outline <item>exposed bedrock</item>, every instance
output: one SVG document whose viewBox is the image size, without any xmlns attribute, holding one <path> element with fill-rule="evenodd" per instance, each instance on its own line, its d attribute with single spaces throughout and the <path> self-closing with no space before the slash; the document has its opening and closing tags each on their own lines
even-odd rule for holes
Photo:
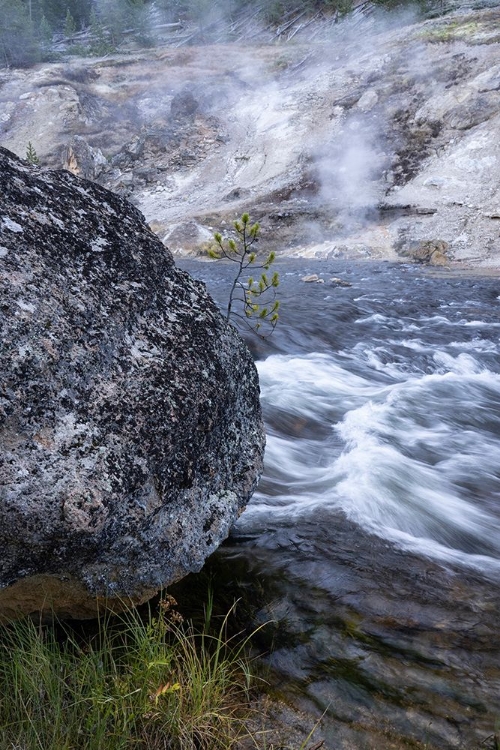
<svg viewBox="0 0 500 750">
<path fill-rule="evenodd" d="M 175 267 L 171 254 L 147 227 L 139 210 L 101 187 L 64 172 L 44 172 L 21 161 L 4 149 L 0 149 L 0 610 L 0 619 L 44 609 L 66 616 L 89 617 L 103 601 L 110 607 L 123 600 L 140 601 L 191 571 L 197 570 L 224 538 L 251 495 L 261 470 L 264 442 L 257 375 L 251 356 L 232 325 L 227 324 L 203 286 Z"/>
</svg>

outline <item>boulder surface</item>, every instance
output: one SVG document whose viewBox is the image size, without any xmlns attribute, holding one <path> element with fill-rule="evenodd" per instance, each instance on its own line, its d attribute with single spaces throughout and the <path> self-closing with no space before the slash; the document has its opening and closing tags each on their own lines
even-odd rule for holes
<svg viewBox="0 0 500 750">
<path fill-rule="evenodd" d="M 0 618 L 49 609 L 63 616 L 89 617 L 98 607 L 141 601 L 189 572 L 199 570 L 207 556 L 220 544 L 253 492 L 261 470 L 264 442 L 257 375 L 251 356 L 235 330 L 221 315 L 203 285 L 175 267 L 172 257 L 148 227 L 139 211 L 120 197 L 64 171 L 43 171 L 0 149 Z"/>
</svg>

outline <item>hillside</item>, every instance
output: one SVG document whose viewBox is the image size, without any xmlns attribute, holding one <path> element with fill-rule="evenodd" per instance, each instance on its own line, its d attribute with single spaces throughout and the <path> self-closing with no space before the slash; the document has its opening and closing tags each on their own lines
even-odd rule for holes
<svg viewBox="0 0 500 750">
<path fill-rule="evenodd" d="M 336 24 L 315 19 L 305 33 L 289 34 L 289 41 L 247 36 L 244 42 L 192 46 L 169 44 L 154 49 L 130 50 L 100 58 L 66 57 L 62 62 L 41 64 L 29 70 L 8 69 L 0 73 L 0 144 L 24 157 L 31 141 L 43 166 L 68 168 L 130 198 L 173 253 L 196 253 L 213 231 L 246 209 L 263 223 L 262 238 L 283 254 L 308 257 L 407 258 L 442 265 L 457 263 L 484 269 L 500 269 L 500 7 L 463 10 L 422 22 L 407 12 L 358 14 Z"/>
</svg>

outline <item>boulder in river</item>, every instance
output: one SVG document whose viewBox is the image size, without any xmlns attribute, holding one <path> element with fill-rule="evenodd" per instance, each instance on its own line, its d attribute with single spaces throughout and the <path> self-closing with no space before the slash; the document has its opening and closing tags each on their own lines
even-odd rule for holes
<svg viewBox="0 0 500 750">
<path fill-rule="evenodd" d="M 74 617 L 93 616 L 100 605 L 114 607 L 125 601 L 139 602 L 191 571 L 200 569 L 207 556 L 220 544 L 252 494 L 261 470 L 264 441 L 257 374 L 248 350 L 233 327 L 225 321 L 203 285 L 175 267 L 171 254 L 148 228 L 140 212 L 124 200 L 97 185 L 63 171 L 51 172 L 32 167 L 0 148 L 0 336 L 2 351 L 0 372 L 0 619 L 43 610 Z"/>
</svg>

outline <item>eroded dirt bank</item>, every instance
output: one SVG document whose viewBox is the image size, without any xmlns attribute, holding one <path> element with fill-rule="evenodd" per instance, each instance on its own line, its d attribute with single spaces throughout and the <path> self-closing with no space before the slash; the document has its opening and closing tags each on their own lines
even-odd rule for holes
<svg viewBox="0 0 500 750">
<path fill-rule="evenodd" d="M 211 232 L 247 209 L 263 223 L 262 238 L 283 254 L 308 257 L 409 258 L 439 265 L 458 263 L 491 270 L 500 269 L 500 8 L 460 12 L 425 22 L 392 16 L 359 18 L 329 27 L 328 32 L 309 30 L 309 39 L 297 34 L 289 44 L 220 45 L 131 51 L 103 59 L 74 58 L 25 71 L 10 70 L 0 73 L 0 143 L 23 157 L 31 140 L 44 166 L 64 166 L 129 197 L 142 211 L 153 228 L 175 253 L 192 253 L 211 237 Z"/>
</svg>

